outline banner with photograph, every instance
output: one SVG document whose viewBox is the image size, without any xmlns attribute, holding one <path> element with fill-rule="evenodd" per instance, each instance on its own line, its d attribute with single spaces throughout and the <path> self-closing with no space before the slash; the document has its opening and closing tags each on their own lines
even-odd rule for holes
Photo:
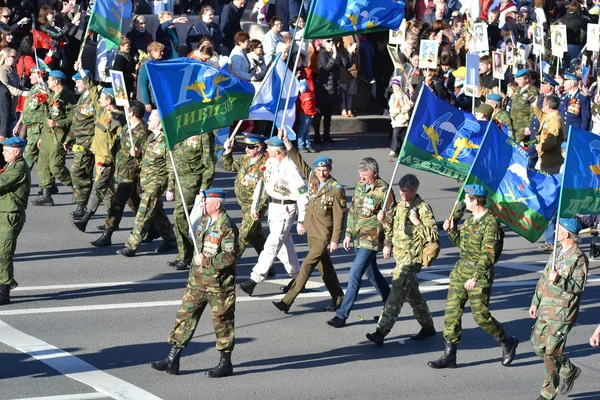
<svg viewBox="0 0 600 400">
<path fill-rule="evenodd" d="M 568 52 L 566 26 L 567 25 L 551 25 L 551 43 L 552 55 L 560 58 L 564 57 L 564 53 Z"/>
<path fill-rule="evenodd" d="M 406 20 L 404 19 L 401 24 L 398 30 L 389 30 L 389 38 L 388 43 L 392 45 L 401 45 L 405 42 L 406 32 Z"/>
<path fill-rule="evenodd" d="M 421 40 L 420 44 L 419 57 L 419 68 L 424 69 L 433 69 L 437 68 L 437 60 L 439 43 L 434 40 Z"/>
<path fill-rule="evenodd" d="M 504 53 L 499 51 L 495 51 L 497 52 L 493 52 L 492 56 L 493 60 L 493 77 L 500 80 L 504 80 L 504 73 L 505 69 L 504 64 Z"/>
<path fill-rule="evenodd" d="M 535 54 L 540 55 L 545 55 L 544 34 L 544 30 L 542 24 L 533 23 L 533 50 Z"/>
<path fill-rule="evenodd" d="M 600 50 L 600 45 L 599 26 L 598 24 L 587 24 L 587 50 L 594 52 Z"/>
<path fill-rule="evenodd" d="M 489 52 L 489 43 L 487 29 L 487 23 L 474 23 L 473 26 L 473 52 Z"/>
</svg>

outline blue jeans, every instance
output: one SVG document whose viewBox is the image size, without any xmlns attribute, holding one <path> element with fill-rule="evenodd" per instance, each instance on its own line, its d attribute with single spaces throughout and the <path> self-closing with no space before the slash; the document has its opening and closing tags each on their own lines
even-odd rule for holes
<svg viewBox="0 0 600 400">
<path fill-rule="evenodd" d="M 549 223 L 548 226 L 544 232 L 544 243 L 547 244 L 554 244 L 555 237 L 556 219 L 557 215 L 555 213 Z"/>
<path fill-rule="evenodd" d="M 335 315 L 342 319 L 347 319 L 352 308 L 356 300 L 361 285 L 362 277 L 365 273 L 369 280 L 375 287 L 382 298 L 384 305 L 389 295 L 390 291 L 388 283 L 378 269 L 376 261 L 377 251 L 360 248 L 355 248 L 356 257 L 351 267 L 349 274 L 346 292 L 342 303 Z"/>
<path fill-rule="evenodd" d="M 312 121 L 312 117 L 307 115 L 303 113 L 300 113 L 299 116 L 297 136 L 298 144 L 299 149 L 306 148 L 311 148 L 311 145 L 309 135 L 310 130 Z"/>
</svg>

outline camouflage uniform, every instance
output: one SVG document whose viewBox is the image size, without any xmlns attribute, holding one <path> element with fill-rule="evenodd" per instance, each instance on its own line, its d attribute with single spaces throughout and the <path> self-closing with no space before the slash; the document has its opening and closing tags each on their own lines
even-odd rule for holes
<svg viewBox="0 0 600 400">
<path fill-rule="evenodd" d="M 193 336 L 199 320 L 207 304 L 212 308 L 213 326 L 217 340 L 216 345 L 217 350 L 224 352 L 232 352 L 235 343 L 234 318 L 236 296 L 235 291 L 235 285 L 238 233 L 238 229 L 224 210 L 216 221 L 211 221 L 210 216 L 204 215 L 200 220 L 196 234 L 196 239 L 199 251 L 208 257 L 208 265 L 203 267 L 193 266 L 190 271 L 182 304 L 176 316 L 176 322 L 168 338 L 168 343 L 182 348 L 187 346 Z"/>
<path fill-rule="evenodd" d="M 256 162 L 252 163 L 250 157 L 244 155 L 234 162 L 232 153 L 227 153 L 222 156 L 223 164 L 225 171 L 238 173 L 234 186 L 234 189 L 238 203 L 242 210 L 242 221 L 239 231 L 238 254 L 238 260 L 240 259 L 249 243 L 251 243 L 259 255 L 262 251 L 265 243 L 265 238 L 261 222 L 262 218 L 266 212 L 265 205 L 258 210 L 259 218 L 255 220 L 251 216 L 252 197 L 255 189 L 258 183 L 263 176 L 263 170 L 266 160 L 266 155 L 262 154 Z"/>
<path fill-rule="evenodd" d="M 389 333 L 394 325 L 404 302 L 407 301 L 413 310 L 413 314 L 423 329 L 434 329 L 432 317 L 425 299 L 420 292 L 417 280 L 417 275 L 420 271 L 424 261 L 423 252 L 426 244 L 439 241 L 436 220 L 431 208 L 418 194 L 411 205 L 401 201 L 395 208 L 392 220 L 385 228 L 386 239 L 385 246 L 392 246 L 396 266 L 393 271 L 392 289 L 380 317 L 377 328 L 385 335 Z M 410 220 L 407 213 L 415 208 L 421 222 L 417 227 Z"/>
<path fill-rule="evenodd" d="M 36 100 L 35 95 L 42 92 L 40 86 L 36 83 L 30 90 L 26 98 L 22 113 L 22 123 L 27 126 L 27 144 L 23 156 L 31 171 L 38 159 L 39 151 L 37 144 L 40 137 L 44 121 L 46 120 L 46 103 L 40 103 Z"/>
<path fill-rule="evenodd" d="M 525 88 L 520 89 L 519 93 L 515 94 L 512 101 L 512 106 L 510 110 L 510 116 L 512 120 L 513 132 L 516 142 L 522 143 L 527 139 L 525 136 L 524 129 L 528 127 L 533 116 L 534 115 L 531 104 L 528 103 L 528 100 L 533 97 L 537 98 L 539 93 L 537 88 L 530 84 Z"/>
<path fill-rule="evenodd" d="M 161 197 L 167 185 L 168 177 L 171 168 L 171 163 L 167 161 L 167 156 L 168 148 L 162 131 L 157 135 L 152 133 L 146 142 L 140 175 L 140 184 L 143 190 L 139 207 L 136 214 L 134 227 L 126 243 L 126 247 L 132 250 L 136 250 L 145 235 L 152 224 L 165 242 L 175 242 L 175 237 L 169 220 L 163 208 L 163 204 Z"/>
<path fill-rule="evenodd" d="M 214 177 L 215 167 L 215 137 L 213 132 L 207 132 L 202 134 L 190 137 L 174 146 L 172 151 L 180 182 L 186 207 L 189 215 L 194 205 L 195 198 L 199 191 L 208 189 Z M 189 225 L 183 207 L 182 199 L 175 180 L 174 172 L 170 173 L 167 191 L 174 192 L 176 201 L 174 210 L 175 230 L 175 236 L 177 241 L 178 253 L 176 260 L 189 264 L 194 254 L 194 248 L 189 231 Z"/>
<path fill-rule="evenodd" d="M 344 188 L 332 177 L 321 185 L 319 179 L 313 172 L 313 168 L 306 163 L 296 149 L 292 147 L 288 152 L 288 156 L 294 163 L 303 176 L 307 179 L 309 200 L 304 225 L 307 232 L 309 251 L 301 266 L 300 271 L 293 284 L 286 295 L 282 300 L 289 307 L 304 287 L 315 267 L 318 267 L 324 283 L 332 298 L 333 306 L 339 305 L 343 302 L 344 295 L 328 251 L 328 245 L 332 242 L 339 243 L 346 214 L 346 201 Z"/>
<path fill-rule="evenodd" d="M 77 101 L 75 94 L 67 88 L 63 88 L 59 93 L 54 93 L 50 95 L 47 101 L 48 105 L 48 114 L 45 115 L 39 150 L 38 166 L 39 184 L 41 188 L 48 189 L 54 185 L 55 179 L 59 179 L 65 186 L 72 186 L 71 176 L 65 165 L 65 158 L 66 152 L 63 147 L 66 137 L 66 133 L 70 128 L 72 120 L 73 107 Z M 57 123 L 55 127 L 49 127 L 47 122 L 49 118 Z"/>
<path fill-rule="evenodd" d="M 444 331 L 445 340 L 454 344 L 460 343 L 462 331 L 461 321 L 465 305 L 468 299 L 476 324 L 499 341 L 503 339 L 505 335 L 502 325 L 491 316 L 488 307 L 494 276 L 494 265 L 501 253 L 503 245 L 503 231 L 491 213 L 487 211 L 481 218 L 475 219 L 472 214 L 467 217 L 460 231 L 454 230 L 448 233 L 450 239 L 460 250 L 460 258 L 451 272 L 444 319 L 445 326 Z M 478 282 L 473 290 L 466 290 L 464 285 L 471 277 Z"/>
<path fill-rule="evenodd" d="M 128 203 L 135 215 L 140 205 L 140 197 L 137 192 L 142 159 L 143 155 L 142 150 L 137 158 L 130 155 L 131 143 L 127 127 L 122 127 L 116 143 L 115 170 L 114 178 L 117 186 L 105 222 L 105 230 L 109 231 L 113 231 L 117 229 L 121 221 L 124 210 L 124 206 Z M 133 139 L 134 146 L 141 150 L 148 139 L 149 132 L 142 122 L 131 129 L 131 135 Z"/>
<path fill-rule="evenodd" d="M 81 95 L 74 109 L 71 129 L 67 137 L 66 143 L 73 146 L 73 160 L 70 173 L 73 185 L 73 193 L 74 203 L 79 204 L 86 204 L 88 200 L 92 186 L 94 162 L 94 156 L 90 149 L 94 133 L 95 116 L 96 118 L 95 108 L 99 107 L 89 90 Z"/>
<path fill-rule="evenodd" d="M 585 255 L 577 245 L 563 252 L 561 248 L 557 257 L 557 264 L 558 277 L 555 283 L 548 282 L 548 276 L 553 269 L 552 264 L 552 254 L 539 280 L 531 304 L 537 307 L 537 320 L 532 330 L 531 341 L 535 353 L 544 360 L 544 381 L 541 394 L 544 398 L 553 399 L 558 393 L 559 377 L 567 378 L 575 372 L 574 364 L 563 354 L 567 336 L 576 321 L 579 311 L 581 294 L 584 290 L 589 262 Z"/>
<path fill-rule="evenodd" d="M 510 115 L 506 110 L 502 109 L 500 109 L 497 113 L 492 116 L 494 120 L 496 120 L 505 125 L 508 131 L 511 138 L 511 139 L 515 140 L 515 136 L 514 132 L 513 125 Z"/>
</svg>

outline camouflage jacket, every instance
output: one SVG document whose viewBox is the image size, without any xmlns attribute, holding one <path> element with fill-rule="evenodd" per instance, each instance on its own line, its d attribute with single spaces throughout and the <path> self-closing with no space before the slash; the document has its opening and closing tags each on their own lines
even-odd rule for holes
<svg viewBox="0 0 600 400">
<path fill-rule="evenodd" d="M 484 215 L 476 220 L 471 213 L 464 222 L 460 231 L 454 230 L 448 233 L 450 240 L 460 249 L 460 258 L 457 262 L 455 269 L 465 281 L 471 278 L 477 279 L 477 286 L 491 286 L 494 279 L 494 265 L 497 261 L 502 251 L 503 245 L 504 232 L 491 212 L 488 210 Z"/>
<path fill-rule="evenodd" d="M 534 114 L 531 106 L 527 101 L 534 96 L 537 100 L 538 90 L 531 84 L 526 88 L 521 90 L 514 95 L 510 112 L 513 128 L 513 134 L 517 142 L 520 143 L 524 141 L 525 137 L 524 129 L 529 127 L 530 121 Z"/>
<path fill-rule="evenodd" d="M 216 221 L 212 222 L 210 216 L 206 214 L 200 220 L 196 234 L 196 239 L 198 246 L 198 250 L 208 258 L 207 265 L 203 267 L 195 266 L 191 268 L 188 280 L 188 285 L 216 292 L 226 292 L 235 291 L 235 287 L 236 267 L 235 263 L 238 250 L 238 228 L 225 211 L 223 211 Z"/>
<path fill-rule="evenodd" d="M 346 230 L 346 237 L 352 238 L 354 247 L 378 251 L 382 249 L 384 241 L 384 233 L 382 224 L 377 219 L 377 214 L 382 209 L 386 193 L 388 189 L 388 184 L 378 177 L 372 185 L 364 185 L 360 180 L 357 184 L 348 214 Z M 390 219 L 396 203 L 393 191 L 390 191 L 390 196 L 386 206 L 386 214 Z"/>
<path fill-rule="evenodd" d="M 169 175 L 172 170 L 172 165 L 169 159 L 168 152 L 168 148 L 162 130 L 157 137 L 154 133 L 150 133 L 144 147 L 140 177 L 140 185 L 144 188 L 151 185 L 158 185 L 164 189 L 166 188 Z"/>
<path fill-rule="evenodd" d="M 258 160 L 254 162 L 246 155 L 241 156 L 239 159 L 234 161 L 232 153 L 222 155 L 223 164 L 225 171 L 238 173 L 235 181 L 234 190 L 237 200 L 240 205 L 244 204 L 248 205 L 252 205 L 252 197 L 258 183 L 263 176 L 263 170 L 267 158 L 266 154 L 262 154 Z"/>
<path fill-rule="evenodd" d="M 141 161 L 143 157 L 143 147 L 147 140 L 150 133 L 146 128 L 142 121 L 131 130 L 131 135 L 134 146 L 141 150 L 139 156 L 135 157 L 131 157 L 131 142 L 127 127 L 122 127 L 116 143 L 116 155 L 115 160 L 116 168 L 114 176 L 116 183 L 132 183 L 137 181 L 139 177 L 141 165 Z"/>
<path fill-rule="evenodd" d="M 416 266 L 417 271 L 423 263 L 423 250 L 426 244 L 439 241 L 439 236 L 435 217 L 431 208 L 418 194 L 410 207 L 406 202 L 400 201 L 393 211 L 393 216 L 391 222 L 384 227 L 385 237 L 385 246 L 392 246 L 394 258 L 397 264 L 393 272 L 393 277 L 395 280 L 406 267 L 413 268 Z M 419 225 L 415 226 L 410 220 L 408 215 L 410 210 L 415 208 L 421 222 Z"/>
<path fill-rule="evenodd" d="M 30 193 L 31 181 L 30 171 L 23 158 L 21 157 L 14 162 L 6 165 L 0 174 L 0 212 L 6 213 L 24 211 L 26 210 Z M 7 226 L 3 226 L 2 229 L 11 229 Z"/>
<path fill-rule="evenodd" d="M 183 141 L 176 144 L 173 148 L 173 156 L 179 177 L 184 180 L 186 176 L 190 176 L 201 177 L 201 183 L 200 190 L 205 190 L 210 188 L 215 172 L 215 137 L 214 132 L 210 131 L 202 134 L 190 137 Z M 176 183 L 173 171 L 169 177 L 168 188 L 166 189 L 173 192 L 176 187 Z"/>
<path fill-rule="evenodd" d="M 47 102 L 39 102 L 38 99 L 37 94 L 43 92 L 37 83 L 30 90 L 26 98 L 22 113 L 22 120 L 25 125 L 27 125 L 27 132 L 29 139 L 32 136 L 40 134 L 43 123 L 47 118 L 46 114 L 47 108 Z"/>
<path fill-rule="evenodd" d="M 70 129 L 73 115 L 73 108 L 77 101 L 75 94 L 67 88 L 63 88 L 59 93 L 51 93 L 47 100 L 48 106 L 47 116 L 45 115 L 43 132 L 53 136 L 53 140 L 58 144 L 63 144 L 66 136 L 66 132 Z M 52 128 L 48 126 L 47 121 L 50 119 L 56 122 L 56 126 Z"/>
<path fill-rule="evenodd" d="M 509 133 L 509 135 L 514 141 L 515 137 L 514 134 L 512 121 L 509 113 L 503 109 L 500 109 L 497 113 L 493 115 L 493 119 L 496 120 L 505 125 Z"/>
<path fill-rule="evenodd" d="M 294 163 L 303 176 L 307 179 L 308 185 L 308 193 L 309 201 L 304 221 L 304 226 L 309 236 L 326 240 L 330 242 L 339 243 L 347 208 L 345 190 L 332 176 L 320 186 L 320 182 L 318 178 L 314 173 L 313 168 L 304 161 L 296 148 L 292 147 L 288 152 L 288 156 Z"/>
<path fill-rule="evenodd" d="M 77 103 L 74 108 L 73 116 L 73 120 L 70 131 L 67 138 L 67 142 L 71 144 L 75 143 L 79 145 L 82 145 L 87 148 L 90 144 L 90 140 L 94 133 L 95 118 L 97 114 L 95 109 L 99 109 L 99 106 L 89 89 L 88 91 L 81 95 Z"/>
<path fill-rule="evenodd" d="M 548 277 L 553 268 L 553 256 L 552 254 L 537 284 L 536 290 L 530 305 L 538 307 L 538 318 L 548 322 L 554 321 L 569 324 L 574 324 L 577 318 L 580 302 L 581 293 L 583 292 L 588 273 L 589 260 L 577 245 L 563 253 L 560 248 L 556 261 L 558 276 L 556 282 L 552 283 L 548 282 Z"/>
</svg>

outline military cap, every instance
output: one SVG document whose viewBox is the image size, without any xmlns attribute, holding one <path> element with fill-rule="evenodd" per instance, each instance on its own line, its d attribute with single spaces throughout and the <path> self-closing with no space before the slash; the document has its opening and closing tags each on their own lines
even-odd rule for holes
<svg viewBox="0 0 600 400">
<path fill-rule="evenodd" d="M 320 156 L 313 162 L 312 166 L 316 168 L 317 167 L 329 167 L 331 168 L 333 163 L 332 159 L 326 156 Z"/>
<path fill-rule="evenodd" d="M 579 234 L 582 228 L 580 223 L 579 222 L 576 218 L 560 218 L 559 220 L 559 224 L 568 231 L 575 234 Z"/>
<path fill-rule="evenodd" d="M 567 71 L 566 73 L 565 71 L 564 79 L 569 80 L 579 81 L 579 78 L 571 72 Z"/>
<path fill-rule="evenodd" d="M 522 76 L 527 76 L 529 75 L 529 71 L 526 69 L 521 69 L 515 73 L 514 76 L 515 78 L 524 77 Z"/>
<path fill-rule="evenodd" d="M 465 185 L 464 188 L 465 192 L 470 195 L 483 197 L 487 197 L 488 193 L 486 189 L 482 186 L 477 184 L 471 184 L 469 185 Z"/>
<path fill-rule="evenodd" d="M 207 199 L 211 198 L 220 199 L 224 199 L 227 197 L 226 193 L 223 189 L 217 188 L 211 188 L 209 189 L 204 191 L 204 195 Z"/>
<path fill-rule="evenodd" d="M 503 100 L 501 95 L 500 94 L 492 93 L 488 95 L 487 94 L 487 99 L 491 101 L 500 102 Z"/>
<path fill-rule="evenodd" d="M 554 87 L 559 86 L 558 82 L 555 81 L 549 74 L 545 73 L 543 73 L 541 83 L 550 85 Z"/>
<path fill-rule="evenodd" d="M 103 93 L 107 96 L 109 96 L 113 98 L 115 97 L 114 90 L 112 88 L 106 87 L 104 88 L 103 89 Z"/>
<path fill-rule="evenodd" d="M 264 144 L 265 141 L 265 137 L 261 135 L 257 134 L 249 133 L 245 133 L 243 143 L 247 145 L 251 145 Z"/>
<path fill-rule="evenodd" d="M 265 141 L 265 142 L 268 146 L 273 147 L 285 147 L 284 143 L 283 142 L 279 137 L 275 136 Z"/>
<path fill-rule="evenodd" d="M 67 79 L 65 74 L 62 71 L 58 70 L 52 70 L 49 72 L 49 76 L 52 77 L 63 80 L 65 80 Z"/>
<path fill-rule="evenodd" d="M 561 149 L 566 149 L 567 147 L 567 142 L 563 142 L 561 145 Z"/>
<path fill-rule="evenodd" d="M 490 119 L 492 115 L 494 110 L 493 110 L 492 106 L 488 105 L 489 104 L 482 103 L 474 109 L 474 112 L 479 113 L 483 113 L 486 118 Z"/>
<path fill-rule="evenodd" d="M 27 141 L 26 140 L 19 137 L 10 137 L 1 142 L 0 143 L 1 144 L 8 147 L 15 148 L 24 149 L 27 143 Z"/>
<path fill-rule="evenodd" d="M 83 78 L 80 72 L 78 71 L 74 76 L 73 74 L 72 80 L 74 81 L 81 80 Z M 89 77 L 91 77 L 92 76 L 90 71 L 89 70 L 85 70 L 85 74 Z"/>
<path fill-rule="evenodd" d="M 463 67 L 460 67 L 454 71 L 452 71 L 452 75 L 455 77 L 466 77 L 466 69 L 463 65 Z"/>
</svg>

